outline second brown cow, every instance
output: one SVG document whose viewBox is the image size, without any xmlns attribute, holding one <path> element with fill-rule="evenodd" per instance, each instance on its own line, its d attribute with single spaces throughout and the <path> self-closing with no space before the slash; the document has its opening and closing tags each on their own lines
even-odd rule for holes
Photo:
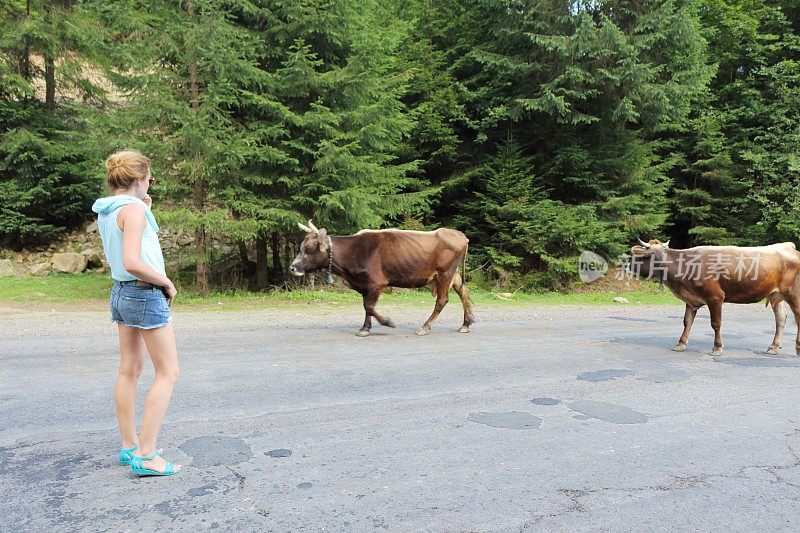
<svg viewBox="0 0 800 533">
<path fill-rule="evenodd" d="M 723 303 L 754 303 L 765 300 L 772 305 L 776 322 L 776 331 L 772 342 L 765 352 L 772 354 L 779 352 L 787 314 L 781 302 L 786 301 L 800 325 L 800 255 L 793 243 L 788 242 L 759 247 L 713 246 L 701 246 L 688 249 L 671 249 L 668 245 L 657 240 L 651 240 L 631 249 L 634 270 L 640 275 L 661 281 L 679 298 L 685 302 L 684 330 L 674 350 L 681 351 L 685 350 L 692 325 L 698 309 L 705 305 L 709 306 L 711 323 L 715 336 L 712 355 L 720 355 L 723 351 L 721 328 Z M 800 357 L 800 327 L 796 339 L 796 353 Z"/>
</svg>

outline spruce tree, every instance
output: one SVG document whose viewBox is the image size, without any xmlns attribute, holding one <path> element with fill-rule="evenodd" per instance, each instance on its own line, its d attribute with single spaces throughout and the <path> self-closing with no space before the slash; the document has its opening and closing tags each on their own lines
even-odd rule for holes
<svg viewBox="0 0 800 533">
<path fill-rule="evenodd" d="M 255 60 L 261 45 L 254 32 L 238 23 L 236 19 L 251 4 L 221 0 L 191 0 L 181 5 L 164 1 L 107 2 L 98 0 L 97 6 L 111 31 L 107 49 L 110 59 L 106 74 L 121 91 L 125 103 L 114 116 L 109 137 L 117 146 L 109 146 L 109 150 L 132 144 L 140 147 L 156 157 L 156 184 L 153 194 L 166 224 L 191 229 L 195 236 L 195 279 L 198 290 L 203 294 L 210 290 L 210 241 L 213 234 L 238 238 L 249 233 L 246 222 L 231 214 L 231 207 L 225 203 L 227 186 L 236 186 L 231 179 L 256 152 L 257 137 L 234 114 L 243 101 L 256 99 L 256 91 L 265 79 Z"/>
<path fill-rule="evenodd" d="M 375 228 L 419 210 L 426 203 L 425 183 L 414 176 L 418 163 L 413 156 L 401 161 L 398 157 L 414 124 L 401 99 L 406 90 L 408 75 L 396 52 L 405 30 L 398 20 L 378 2 L 339 1 L 331 2 L 286 3 L 266 1 L 247 24 L 258 29 L 263 42 L 259 63 L 267 78 L 252 101 L 247 103 L 237 112 L 258 137 L 259 153 L 245 162 L 237 190 L 231 190 L 230 202 L 246 219 L 257 220 L 259 239 L 271 243 L 273 269 L 280 269 L 280 241 L 288 240 L 294 247 L 298 241 L 296 221 L 312 218 L 331 232 L 352 232 L 364 228 Z"/>
<path fill-rule="evenodd" d="M 418 166 L 415 160 L 398 161 L 398 152 L 413 124 L 401 100 L 408 79 L 394 53 L 403 34 L 380 4 L 348 0 L 286 3 L 270 1 L 191 0 L 182 8 L 170 2 L 97 2 L 113 32 L 109 47 L 117 62 L 107 73 L 123 92 L 126 104 L 116 116 L 114 133 L 121 143 L 133 140 L 156 155 L 168 174 L 155 191 L 171 199 L 164 221 L 194 227 L 197 243 L 197 284 L 201 291 L 208 288 L 208 233 L 239 243 L 240 255 L 248 260 L 249 243 L 256 243 L 257 287 L 264 288 L 269 260 L 266 247 L 271 247 L 273 281 L 278 281 L 290 252 L 284 248 L 297 242 L 296 222 L 313 218 L 333 231 L 350 231 L 379 225 L 412 210 L 426 199 L 410 173 Z"/>
<path fill-rule="evenodd" d="M 756 245 L 800 239 L 800 226 L 797 215 L 800 210 L 800 161 L 797 155 L 800 150 L 800 88 L 800 9 L 795 2 L 784 1 L 770 2 L 759 0 L 705 0 L 704 20 L 709 28 L 712 59 L 719 63 L 719 70 L 712 84 L 713 108 L 722 118 L 722 130 L 731 154 L 731 180 L 741 199 L 719 206 L 727 216 L 726 228 L 741 243 Z"/>
<path fill-rule="evenodd" d="M 593 249 L 616 257 L 636 235 L 658 236 L 668 216 L 667 194 L 671 181 L 667 171 L 681 161 L 664 141 L 664 133 L 685 127 L 692 109 L 713 71 L 702 58 L 705 44 L 699 24 L 698 7 L 694 2 L 631 3 L 622 1 L 565 3 L 553 0 L 529 2 L 476 2 L 460 9 L 443 2 L 458 25 L 450 44 L 451 73 L 464 87 L 466 134 L 462 149 L 471 155 L 463 170 L 454 172 L 447 184 L 446 203 L 474 213 L 481 206 L 481 198 L 464 197 L 462 190 L 482 187 L 471 169 L 495 160 L 497 145 L 511 134 L 548 199 L 565 208 L 547 211 L 551 216 L 586 226 L 595 235 Z M 547 253 L 530 244 L 528 264 L 536 266 L 549 261 Z M 564 260 L 579 255 L 579 247 L 561 248 L 553 257 Z M 551 231 L 563 231 L 560 223 L 545 225 Z M 477 244 L 488 249 L 495 244 L 490 240 Z"/>
<path fill-rule="evenodd" d="M 87 129 L 84 119 L 102 102 L 104 90 L 92 82 L 86 67 L 94 54 L 93 34 L 97 27 L 91 12 L 72 1 L 20 0 L 6 3 L 0 11 L 0 196 L 3 200 L 0 210 L 0 246 L 19 248 L 48 242 L 91 217 L 91 200 L 99 191 L 99 166 L 96 153 L 87 147 L 93 132 Z"/>
</svg>

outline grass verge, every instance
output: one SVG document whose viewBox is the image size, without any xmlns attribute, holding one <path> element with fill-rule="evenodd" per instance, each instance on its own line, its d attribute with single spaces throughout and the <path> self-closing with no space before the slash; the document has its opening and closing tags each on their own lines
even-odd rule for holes
<svg viewBox="0 0 800 533">
<path fill-rule="evenodd" d="M 112 282 L 107 274 L 86 273 L 79 275 L 60 274 L 41 277 L 0 278 L 0 302 L 34 304 L 78 304 L 84 302 L 99 302 L 107 300 Z M 311 303 L 332 304 L 361 304 L 361 295 L 347 288 L 334 287 L 321 290 L 271 291 L 256 293 L 241 290 L 212 292 L 209 296 L 201 296 L 191 287 L 180 287 L 176 305 L 201 309 L 211 307 L 222 310 L 233 310 L 260 307 L 280 307 L 293 304 L 304 305 Z M 476 288 L 471 289 L 471 297 L 477 306 L 557 305 L 611 305 L 615 296 L 625 297 L 631 304 L 648 305 L 681 304 L 669 291 L 659 291 L 654 284 L 646 289 L 634 292 L 580 292 L 507 293 Z M 428 306 L 433 302 L 429 289 L 405 290 L 392 289 L 385 292 L 380 301 L 402 304 Z M 451 294 L 451 299 L 457 299 L 456 294 Z"/>
</svg>

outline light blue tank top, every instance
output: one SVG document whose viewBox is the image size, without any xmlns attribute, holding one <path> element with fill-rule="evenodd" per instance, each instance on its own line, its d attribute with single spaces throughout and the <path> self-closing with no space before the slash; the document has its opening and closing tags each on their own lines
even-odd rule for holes
<svg viewBox="0 0 800 533">
<path fill-rule="evenodd" d="M 126 205 L 133 204 L 140 205 L 145 211 L 147 222 L 143 231 L 140 255 L 141 260 L 146 264 L 161 274 L 166 276 L 163 256 L 157 233 L 158 227 L 150 210 L 140 199 L 129 196 L 118 195 L 114 196 L 98 199 L 93 206 L 92 210 L 98 213 L 98 232 L 102 240 L 105 256 L 111 270 L 112 278 L 119 281 L 132 281 L 138 279 L 125 269 L 123 261 L 123 233 L 117 224 L 117 216 L 120 209 Z"/>
</svg>

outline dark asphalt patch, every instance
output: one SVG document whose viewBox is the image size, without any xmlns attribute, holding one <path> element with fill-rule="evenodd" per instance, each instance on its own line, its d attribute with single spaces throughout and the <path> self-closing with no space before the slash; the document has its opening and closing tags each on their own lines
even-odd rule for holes
<svg viewBox="0 0 800 533">
<path fill-rule="evenodd" d="M 536 398 L 529 400 L 534 404 L 538 405 L 549 406 L 556 405 L 561 403 L 561 401 L 557 399 L 546 397 L 542 397 L 540 398 Z"/>
<path fill-rule="evenodd" d="M 474 422 L 492 427 L 519 430 L 539 429 L 542 419 L 529 413 L 523 412 L 513 411 L 511 412 L 499 412 L 495 413 L 489 412 L 473 412 L 469 414 L 468 420 Z"/>
<path fill-rule="evenodd" d="M 605 402 L 589 400 L 580 400 L 567 404 L 572 410 L 592 418 L 598 419 L 607 422 L 618 424 L 635 424 L 647 422 L 650 418 L 643 413 L 634 410 L 626 406 L 618 405 Z"/>
<path fill-rule="evenodd" d="M 193 458 L 192 467 L 205 468 L 215 466 L 229 466 L 246 462 L 253 458 L 252 450 L 242 439 L 222 436 L 203 436 L 188 440 L 179 447 L 182 451 Z"/>
<path fill-rule="evenodd" d="M 187 495 L 192 497 L 196 497 L 203 496 L 209 494 L 217 488 L 213 485 L 202 485 L 204 486 L 192 488 L 187 491 Z"/>
<path fill-rule="evenodd" d="M 288 449 L 277 449 L 266 452 L 266 456 L 267 455 L 274 458 L 283 458 L 291 456 L 292 451 Z"/>
</svg>

